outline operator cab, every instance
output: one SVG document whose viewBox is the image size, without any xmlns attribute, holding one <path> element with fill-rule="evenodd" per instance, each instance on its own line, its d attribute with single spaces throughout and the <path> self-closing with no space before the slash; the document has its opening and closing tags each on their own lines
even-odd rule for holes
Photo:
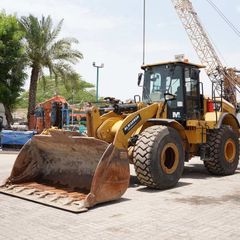
<svg viewBox="0 0 240 240">
<path fill-rule="evenodd" d="M 184 122 L 189 119 L 201 119 L 203 114 L 203 91 L 202 84 L 199 80 L 200 68 L 203 68 L 204 66 L 193 64 L 186 62 L 179 61 L 171 62 L 141 66 L 145 72 L 144 74 L 143 93 L 143 100 L 145 103 L 158 102 L 162 102 L 167 101 L 167 116 L 170 119 L 175 119 L 180 122 Z M 172 95 L 172 100 L 166 100 L 166 95 Z"/>
</svg>

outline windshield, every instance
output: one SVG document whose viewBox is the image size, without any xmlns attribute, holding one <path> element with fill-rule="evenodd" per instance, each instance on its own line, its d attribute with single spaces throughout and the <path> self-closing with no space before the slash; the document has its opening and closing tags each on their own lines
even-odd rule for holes
<svg viewBox="0 0 240 240">
<path fill-rule="evenodd" d="M 144 85 L 143 90 L 143 101 L 146 102 L 155 102 L 164 101 L 164 93 L 170 93 L 176 95 L 178 99 L 182 99 L 181 81 L 182 75 L 182 68 L 179 66 L 173 65 L 167 64 L 169 65 L 154 66 L 147 69 L 145 69 Z"/>
</svg>

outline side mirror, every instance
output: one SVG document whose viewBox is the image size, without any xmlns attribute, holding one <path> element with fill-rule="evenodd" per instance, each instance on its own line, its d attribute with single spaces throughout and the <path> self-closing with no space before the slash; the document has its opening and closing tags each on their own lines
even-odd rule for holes
<svg viewBox="0 0 240 240">
<path fill-rule="evenodd" d="M 137 81 L 138 86 L 141 86 L 142 79 L 143 77 L 143 73 L 139 73 L 138 76 L 138 83 Z"/>
<path fill-rule="evenodd" d="M 169 93 L 164 93 L 164 97 L 165 101 L 171 101 L 176 99 L 176 95 Z"/>
</svg>

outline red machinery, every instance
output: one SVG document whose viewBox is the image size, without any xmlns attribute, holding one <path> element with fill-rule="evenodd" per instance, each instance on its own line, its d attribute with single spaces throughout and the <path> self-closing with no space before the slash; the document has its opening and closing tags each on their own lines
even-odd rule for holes
<svg viewBox="0 0 240 240">
<path fill-rule="evenodd" d="M 37 105 L 34 112 L 34 117 L 32 118 L 32 122 L 31 126 L 39 133 L 43 131 L 43 129 L 52 128 L 50 127 L 55 126 L 59 128 L 62 128 L 63 122 L 69 122 L 68 107 L 69 105 L 65 98 L 60 96 L 56 96 L 43 102 L 38 104 Z"/>
</svg>

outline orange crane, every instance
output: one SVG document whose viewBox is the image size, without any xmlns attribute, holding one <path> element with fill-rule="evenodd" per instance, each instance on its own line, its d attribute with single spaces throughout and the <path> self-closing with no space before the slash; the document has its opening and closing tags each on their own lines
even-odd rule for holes
<svg viewBox="0 0 240 240">
<path fill-rule="evenodd" d="M 228 68 L 224 67 L 217 54 L 214 48 L 212 43 L 209 38 L 207 33 L 204 28 L 190 0 L 171 0 L 180 19 L 197 54 L 202 64 L 206 67 L 205 69 L 208 76 L 212 83 L 213 89 L 213 94 L 217 94 L 221 96 L 236 107 L 237 107 L 236 95 L 236 91 L 240 92 L 240 79 L 239 72 L 234 68 Z"/>
</svg>

